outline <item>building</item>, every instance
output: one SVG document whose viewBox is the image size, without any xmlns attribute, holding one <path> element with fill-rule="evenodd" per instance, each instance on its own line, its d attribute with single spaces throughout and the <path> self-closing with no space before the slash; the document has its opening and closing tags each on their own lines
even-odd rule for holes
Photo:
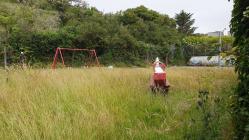
<svg viewBox="0 0 249 140">
<path fill-rule="evenodd" d="M 219 64 L 219 56 L 192 56 L 194 57 L 190 57 L 192 58 L 190 59 L 188 64 L 191 66 L 218 66 Z M 220 65 L 223 66 L 232 66 L 234 64 L 235 58 L 233 56 L 229 56 L 222 58 L 221 56 Z"/>
<path fill-rule="evenodd" d="M 207 33 L 208 36 L 217 37 L 221 36 L 219 35 L 224 36 L 224 33 L 221 31 L 214 31 L 216 32 L 211 32 Z"/>
</svg>

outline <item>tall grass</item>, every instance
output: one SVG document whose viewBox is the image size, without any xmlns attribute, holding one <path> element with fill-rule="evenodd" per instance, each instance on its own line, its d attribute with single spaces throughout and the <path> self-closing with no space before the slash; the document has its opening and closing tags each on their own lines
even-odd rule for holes
<svg viewBox="0 0 249 140">
<path fill-rule="evenodd" d="M 237 80 L 232 68 L 185 68 L 173 67 L 166 70 L 171 86 L 170 92 L 166 96 L 159 94 L 155 95 L 150 92 L 149 87 L 149 80 L 152 70 L 143 68 L 120 68 L 110 69 L 100 68 L 78 69 L 58 69 L 54 71 L 45 69 L 35 70 L 13 70 L 8 73 L 0 70 L 0 138 L 3 139 L 104 139 L 183 139 L 185 135 L 185 131 L 191 131 L 187 124 L 194 116 L 198 117 L 198 113 L 195 109 L 199 90 L 204 89 L 209 91 L 211 96 L 221 96 L 225 101 L 229 101 L 229 96 Z M 228 125 L 229 119 L 229 114 L 227 118 L 223 120 L 224 128 Z M 221 133 L 226 133 L 225 128 Z"/>
</svg>

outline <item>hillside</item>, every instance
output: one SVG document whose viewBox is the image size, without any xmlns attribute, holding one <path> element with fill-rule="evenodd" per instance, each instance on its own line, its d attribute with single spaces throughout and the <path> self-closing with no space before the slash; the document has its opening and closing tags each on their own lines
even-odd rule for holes
<svg viewBox="0 0 249 140">
<path fill-rule="evenodd" d="M 3 53 L 3 48 L 7 46 L 9 65 L 18 63 L 19 55 L 21 51 L 26 53 L 27 59 L 27 64 L 32 65 L 47 66 L 51 63 L 54 52 L 57 47 L 89 48 L 97 51 L 101 64 L 106 65 L 111 65 L 115 64 L 119 66 L 125 66 L 130 65 L 143 66 L 149 63 L 158 56 L 163 60 L 168 60 L 168 62 L 175 65 L 180 64 L 184 65 L 192 55 L 217 55 L 219 44 L 218 42 L 219 38 L 211 38 L 204 36 L 185 35 L 178 31 L 178 27 L 175 19 L 166 15 L 142 6 L 115 13 L 105 14 L 93 7 L 89 7 L 85 2 L 79 5 L 72 5 L 67 1 L 50 1 L 44 0 L 40 1 L 36 0 L 31 1 L 27 0 L 19 2 L 14 0 L 6 0 L 0 2 L 0 28 L 2 39 L 0 47 L 1 54 Z M 222 51 L 225 52 L 231 49 L 232 38 L 227 37 L 228 39 L 224 38 Z M 72 55 L 66 55 L 67 59 L 72 59 Z M 3 54 L 0 58 L 3 59 Z"/>
</svg>

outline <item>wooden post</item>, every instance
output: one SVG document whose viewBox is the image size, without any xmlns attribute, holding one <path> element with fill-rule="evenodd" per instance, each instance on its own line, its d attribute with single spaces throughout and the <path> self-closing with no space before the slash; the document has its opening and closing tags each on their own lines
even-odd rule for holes
<svg viewBox="0 0 249 140">
<path fill-rule="evenodd" d="M 168 65 L 168 54 L 165 59 L 165 63 L 167 67 Z"/>
<path fill-rule="evenodd" d="M 4 65 L 6 71 L 7 69 L 7 53 L 6 46 L 4 46 Z"/>
</svg>

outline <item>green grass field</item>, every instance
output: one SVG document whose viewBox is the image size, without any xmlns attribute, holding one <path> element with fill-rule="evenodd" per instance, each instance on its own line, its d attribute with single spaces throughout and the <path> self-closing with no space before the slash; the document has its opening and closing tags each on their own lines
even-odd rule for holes
<svg viewBox="0 0 249 140">
<path fill-rule="evenodd" d="M 152 70 L 148 68 L 116 68 L 112 69 L 102 68 L 76 69 L 58 69 L 54 71 L 46 69 L 38 70 L 13 70 L 8 73 L 0 69 L 0 139 L 25 139 L 23 140 L 35 139 L 121 139 L 198 139 L 203 132 L 210 131 L 207 135 L 214 138 L 229 139 L 232 128 L 228 105 L 236 83 L 236 76 L 233 68 L 204 68 L 172 67 L 167 70 L 168 78 L 171 84 L 171 89 L 167 95 L 157 94 L 152 94 L 149 89 L 149 80 Z M 212 116 L 208 123 L 203 122 L 203 111 L 197 110 L 198 92 L 201 90 L 209 91 L 209 101 L 207 107 Z M 219 103 L 214 102 L 218 97 Z"/>
</svg>

